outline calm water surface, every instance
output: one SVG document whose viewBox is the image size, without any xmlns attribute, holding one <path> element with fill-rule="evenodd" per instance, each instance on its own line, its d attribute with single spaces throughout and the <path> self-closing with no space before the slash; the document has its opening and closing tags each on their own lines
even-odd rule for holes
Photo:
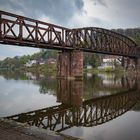
<svg viewBox="0 0 140 140">
<path fill-rule="evenodd" d="M 89 140 L 140 140 L 140 111 L 140 92 L 138 89 L 138 81 L 135 77 L 131 78 L 124 75 L 106 74 L 97 74 L 85 73 L 83 81 L 65 80 L 56 79 L 55 76 L 38 74 L 9 71 L 0 71 L 0 117 L 7 117 L 16 121 L 24 123 L 28 123 L 30 125 L 34 125 L 38 127 L 55 131 L 65 134 L 84 139 Z"/>
</svg>

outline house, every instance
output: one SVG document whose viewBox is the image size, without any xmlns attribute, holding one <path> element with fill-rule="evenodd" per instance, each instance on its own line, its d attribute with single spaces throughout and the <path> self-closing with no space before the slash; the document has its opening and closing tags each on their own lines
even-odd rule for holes
<svg viewBox="0 0 140 140">
<path fill-rule="evenodd" d="M 101 66 L 98 66 L 98 69 L 113 68 L 114 70 L 115 66 L 115 63 L 119 63 L 120 65 L 120 61 L 117 59 L 120 57 L 116 56 L 113 56 L 109 55 L 111 56 L 106 56 L 102 58 L 102 61 Z"/>
<path fill-rule="evenodd" d="M 37 64 L 37 61 L 35 60 L 30 60 L 24 65 L 27 67 L 31 67 L 36 64 Z"/>
<path fill-rule="evenodd" d="M 56 59 L 54 58 L 48 58 L 47 63 L 50 64 L 56 64 Z"/>
<path fill-rule="evenodd" d="M 47 62 L 45 60 L 41 59 L 42 60 L 38 60 L 37 63 L 37 64 L 42 65 L 43 65 Z"/>
<path fill-rule="evenodd" d="M 92 66 L 91 65 L 87 65 L 87 69 L 92 69 Z"/>
</svg>

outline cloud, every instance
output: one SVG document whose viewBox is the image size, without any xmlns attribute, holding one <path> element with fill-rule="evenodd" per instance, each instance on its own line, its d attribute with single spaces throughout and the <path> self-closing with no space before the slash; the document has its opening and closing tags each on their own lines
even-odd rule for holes
<svg viewBox="0 0 140 140">
<path fill-rule="evenodd" d="M 92 0 L 94 5 L 101 5 L 107 7 L 107 4 L 105 0 Z"/>
<path fill-rule="evenodd" d="M 110 26 L 110 24 L 104 19 L 97 17 L 88 15 L 85 11 L 85 13 L 79 14 L 78 13 L 73 16 L 73 18 L 71 18 L 71 20 L 69 24 L 68 25 L 69 28 L 75 28 L 90 27 L 96 27 L 109 28 Z"/>
<path fill-rule="evenodd" d="M 8 11 L 12 11 L 13 13 L 14 9 L 16 13 L 17 9 L 19 11 L 25 15 L 37 19 L 41 17 L 39 16 L 43 14 L 47 16 L 48 16 L 54 20 L 56 20 L 57 23 L 61 23 L 68 22 L 69 19 L 77 12 L 81 11 L 83 6 L 83 1 L 81 0 L 58 0 L 29 0 L 25 1 L 21 0 L 0 0 L 0 8 L 4 10 L 5 10 L 5 7 Z"/>
<path fill-rule="evenodd" d="M 112 25 L 112 27 L 117 28 L 129 28 L 136 27 L 140 26 L 140 21 L 139 16 L 140 10 L 139 5 L 140 7 L 140 1 L 138 0 L 122 0 L 124 1 L 120 0 L 110 0 L 112 1 L 108 0 L 105 0 L 108 6 L 108 8 L 104 12 L 104 16 L 109 18 L 110 22 Z"/>
<path fill-rule="evenodd" d="M 76 22 L 75 18 L 78 14 L 82 19 L 86 13 L 87 18 L 83 18 L 84 25 L 89 25 L 89 21 L 93 21 L 93 25 L 92 26 L 97 23 L 97 18 L 101 22 L 103 23 L 98 25 L 103 25 L 103 27 L 106 27 L 106 23 L 109 23 L 110 28 L 131 27 L 135 27 L 139 26 L 140 21 L 139 16 L 140 10 L 139 6 L 140 4 L 140 0 L 110 0 L 58 0 L 30 0 L 26 1 L 20 0 L 0 0 L 0 9 L 20 14 L 36 19 L 40 19 L 43 17 L 41 16 L 46 17 L 55 24 L 57 24 L 70 27 L 72 26 L 72 23 Z M 73 25 L 78 25 L 78 22 L 75 24 Z"/>
<path fill-rule="evenodd" d="M 32 18 L 41 20 L 45 22 L 56 24 L 71 28 L 82 27 L 86 27 L 90 26 L 95 27 L 110 28 L 108 29 L 117 28 L 129 28 L 140 27 L 140 20 L 139 16 L 140 10 L 139 5 L 140 7 L 140 0 L 0 0 L 0 9 L 6 11 Z M 22 48 L 20 47 L 14 47 L 18 49 L 15 49 L 15 50 L 8 53 L 9 47 L 7 47 L 7 51 L 3 46 L 4 45 L 0 45 L 1 46 L 2 46 L 0 53 L 0 58 L 3 58 L 5 54 L 5 56 L 11 56 L 21 54 L 26 54 L 26 51 L 21 53 L 20 49 Z M 32 48 L 27 48 L 28 52 L 32 52 Z M 4 53 L 5 49 L 6 53 Z"/>
</svg>

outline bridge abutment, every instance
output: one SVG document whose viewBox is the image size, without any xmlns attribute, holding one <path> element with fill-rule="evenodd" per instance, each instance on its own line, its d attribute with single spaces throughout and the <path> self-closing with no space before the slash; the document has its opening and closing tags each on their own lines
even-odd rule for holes
<svg viewBox="0 0 140 140">
<path fill-rule="evenodd" d="M 82 79 L 83 75 L 83 52 L 81 51 L 63 51 L 65 52 L 61 52 L 59 55 L 58 61 L 57 64 L 57 76 L 58 78 L 71 79 Z"/>
</svg>

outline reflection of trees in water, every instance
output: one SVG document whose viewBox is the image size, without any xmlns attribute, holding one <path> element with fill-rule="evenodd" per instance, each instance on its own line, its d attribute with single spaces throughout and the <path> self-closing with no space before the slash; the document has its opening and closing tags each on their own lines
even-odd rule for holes
<svg viewBox="0 0 140 140">
<path fill-rule="evenodd" d="M 103 78 L 97 75 L 91 75 L 93 76 L 89 78 L 85 77 L 84 78 L 84 97 L 87 99 L 94 96 L 97 96 L 100 92 L 104 92 L 104 93 L 108 92 L 112 93 L 112 91 L 116 90 L 109 87 L 105 87 L 105 85 L 103 83 Z"/>
<path fill-rule="evenodd" d="M 52 79 L 47 77 L 45 78 L 44 78 L 41 80 L 40 80 L 38 84 L 39 84 L 40 88 L 39 89 L 40 93 L 46 94 L 44 93 L 54 94 L 52 95 L 56 94 L 57 84 L 57 80 L 56 79 Z"/>
<path fill-rule="evenodd" d="M 88 99 L 93 97 L 111 94 L 113 94 L 117 92 L 124 91 L 128 89 L 131 84 L 131 89 L 135 83 L 135 77 L 131 78 L 114 74 L 94 74 L 89 77 L 84 75 L 84 79 L 82 83 L 83 87 L 83 93 L 82 91 L 83 97 L 84 99 Z M 5 79 L 24 80 L 29 80 L 34 84 L 39 86 L 39 89 L 40 93 L 45 94 L 56 94 L 59 86 L 60 81 L 55 77 L 48 75 L 43 75 L 39 73 L 35 73 L 19 71 L 0 71 L 0 75 L 2 75 Z M 72 92 L 72 90 L 69 90 L 73 88 L 71 84 L 67 84 L 67 82 L 63 82 L 63 85 L 61 85 L 65 87 L 70 86 L 64 91 L 68 92 Z M 77 87 L 79 86 L 76 86 L 77 82 L 74 83 L 76 88 Z M 66 93 L 66 95 L 69 95 L 69 93 Z M 59 94 L 61 91 L 62 90 L 59 90 Z M 81 89 L 78 90 L 81 91 Z"/>
<path fill-rule="evenodd" d="M 4 78 L 8 80 L 12 79 L 17 80 L 28 80 L 32 81 L 32 83 L 39 86 L 39 89 L 40 93 L 44 93 L 55 94 L 56 92 L 57 83 L 55 78 L 47 75 L 43 75 L 38 73 L 34 73 L 21 71 L 16 70 L 18 71 L 2 70 L 0 71 L 0 75 L 4 77 Z"/>
<path fill-rule="evenodd" d="M 84 84 L 83 82 L 84 88 L 83 86 L 84 93 L 83 91 L 84 95 L 82 96 L 85 96 L 83 97 L 87 99 L 91 97 L 92 97 L 94 93 L 96 93 L 99 89 L 99 87 L 102 83 L 101 77 L 100 79 L 97 75 L 91 75 L 93 76 L 89 78 L 85 76 L 84 77 L 84 82 L 83 80 Z"/>
<path fill-rule="evenodd" d="M 125 91 L 130 88 L 133 88 L 136 84 L 136 78 L 134 77 L 135 78 L 130 78 L 123 75 L 118 75 L 113 73 L 111 74 L 102 74 L 94 75 L 94 74 L 90 77 L 84 76 L 84 93 L 83 91 L 85 99 L 87 99 L 91 97 L 94 97 L 106 94 L 114 94 L 118 92 Z"/>
<path fill-rule="evenodd" d="M 5 70 L 1 70 L 0 73 L 0 75 L 4 77 L 5 79 L 10 80 L 8 79 L 21 80 L 28 80 L 28 78 L 24 72 L 23 71 L 19 71 Z"/>
</svg>

